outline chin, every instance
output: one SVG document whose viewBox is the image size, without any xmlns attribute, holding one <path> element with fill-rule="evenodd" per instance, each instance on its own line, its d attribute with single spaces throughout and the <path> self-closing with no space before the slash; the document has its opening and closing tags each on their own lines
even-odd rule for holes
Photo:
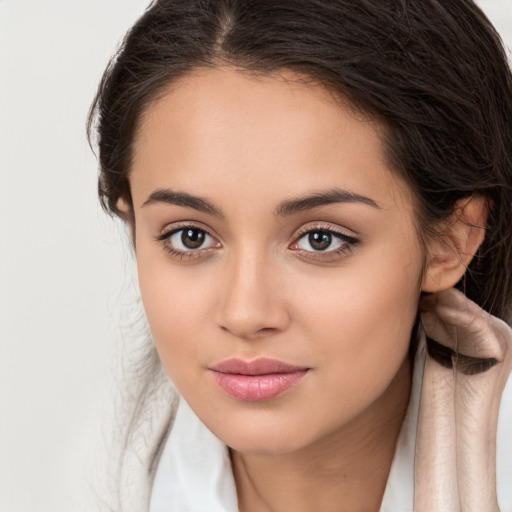
<svg viewBox="0 0 512 512">
<path fill-rule="evenodd" d="M 291 436 L 282 437 L 268 436 L 257 436 L 251 437 L 246 435 L 239 438 L 227 440 L 224 441 L 229 448 L 238 452 L 250 455 L 259 455 L 264 456 L 281 455 L 298 451 L 299 450 L 304 447 L 304 444 L 293 440 Z"/>
<path fill-rule="evenodd" d="M 242 453 L 254 455 L 277 455 L 289 453 L 297 451 L 311 443 L 315 437 L 314 433 L 305 432 L 301 424 L 286 425 L 285 421 L 276 421 L 277 417 L 268 422 L 260 421 L 249 421 L 245 422 L 233 420 L 217 429 L 211 429 L 214 434 L 225 444 L 232 449 Z"/>
</svg>

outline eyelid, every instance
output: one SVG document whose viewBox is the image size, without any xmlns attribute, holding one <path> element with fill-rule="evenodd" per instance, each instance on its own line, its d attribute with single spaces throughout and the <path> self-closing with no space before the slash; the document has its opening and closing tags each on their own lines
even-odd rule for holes
<svg viewBox="0 0 512 512">
<path fill-rule="evenodd" d="M 213 234 L 211 229 L 199 222 L 193 221 L 181 221 L 166 225 L 163 229 L 160 234 L 155 237 L 156 241 L 160 242 L 164 250 L 173 258 L 182 261 L 189 261 L 206 258 L 212 255 L 214 251 L 222 246 L 217 236 Z M 195 250 L 182 250 L 173 246 L 170 242 L 171 237 L 175 234 L 188 228 L 196 229 L 202 231 L 214 241 L 216 245 L 199 248 Z"/>
<path fill-rule="evenodd" d="M 305 235 L 311 232 L 318 231 L 325 231 L 331 233 L 340 237 L 348 242 L 356 244 L 361 241 L 357 234 L 353 232 L 343 228 L 340 226 L 336 225 L 326 222 L 314 222 L 306 224 L 297 230 L 293 237 L 294 243 Z"/>
<path fill-rule="evenodd" d="M 318 222 L 316 223 L 309 223 L 301 227 L 294 236 L 293 241 L 289 246 L 290 250 L 295 251 L 300 258 L 309 262 L 324 263 L 334 263 L 349 255 L 356 246 L 360 244 L 361 240 L 352 235 L 347 234 L 346 230 L 337 225 L 324 222 Z M 331 234 L 342 242 L 342 246 L 332 249 L 328 249 L 324 251 L 312 251 L 301 248 L 298 244 L 307 234 L 316 231 L 323 231 Z"/>
<path fill-rule="evenodd" d="M 195 221 L 181 221 L 172 223 L 166 225 L 156 237 L 157 241 L 163 241 L 173 234 L 182 230 L 186 228 L 190 228 L 197 229 L 203 231 L 207 234 L 213 238 L 218 241 L 218 237 L 212 233 L 212 230 L 207 226 L 199 222 Z"/>
</svg>

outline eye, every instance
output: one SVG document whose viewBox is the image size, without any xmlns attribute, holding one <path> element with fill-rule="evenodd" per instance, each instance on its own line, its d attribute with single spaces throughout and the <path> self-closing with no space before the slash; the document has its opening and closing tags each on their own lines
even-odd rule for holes
<svg viewBox="0 0 512 512">
<path fill-rule="evenodd" d="M 177 229 L 172 229 L 165 232 L 157 238 L 162 244 L 165 250 L 173 256 L 182 259 L 185 257 L 199 256 L 210 249 L 220 247 L 220 243 L 214 238 L 207 231 L 196 226 L 183 226 Z"/>
<path fill-rule="evenodd" d="M 323 251 L 332 250 L 338 248 L 343 243 L 338 235 L 338 237 L 331 232 L 323 230 L 319 230 L 315 231 L 311 231 L 300 238 L 297 243 L 297 247 L 304 250 Z"/>
<path fill-rule="evenodd" d="M 174 232 L 168 238 L 168 242 L 176 249 L 182 251 L 192 251 L 201 249 L 203 245 L 207 246 L 214 241 L 212 237 L 204 231 L 198 228 L 192 227 L 187 227 Z"/>
<path fill-rule="evenodd" d="M 358 239 L 330 228 L 319 227 L 311 229 L 305 229 L 300 232 L 296 241 L 291 244 L 290 249 L 298 251 L 305 257 L 325 261 L 329 260 L 334 260 L 350 252 L 352 248 L 360 242 Z"/>
</svg>

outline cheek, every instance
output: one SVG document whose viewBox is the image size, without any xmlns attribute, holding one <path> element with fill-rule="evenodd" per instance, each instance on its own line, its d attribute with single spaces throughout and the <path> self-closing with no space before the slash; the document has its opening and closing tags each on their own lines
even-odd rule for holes
<svg viewBox="0 0 512 512">
<path fill-rule="evenodd" d="M 193 268 L 180 268 L 169 261 L 165 254 L 163 256 L 148 252 L 139 246 L 137 260 L 139 283 L 142 301 L 157 351 L 168 374 L 174 379 L 175 369 L 186 360 L 193 359 L 197 362 L 202 360 L 205 354 L 199 351 L 199 345 L 190 341 L 200 339 L 201 324 L 210 314 L 207 302 L 207 286 L 198 279 Z"/>
<path fill-rule="evenodd" d="M 401 364 L 407 352 L 412 328 L 415 320 L 420 291 L 418 284 L 422 266 L 422 254 L 418 246 L 403 239 L 401 244 L 388 243 L 367 251 L 354 252 L 340 267 L 324 268 L 303 263 L 283 266 L 274 282 L 279 291 L 271 294 L 283 307 L 288 309 L 292 318 L 289 332 L 281 338 L 289 345 L 290 354 L 300 354 L 304 361 L 325 369 L 326 377 L 337 387 L 360 393 L 362 385 L 370 394 L 390 380 Z M 200 377 L 200 371 L 218 355 L 219 342 L 226 343 L 215 323 L 216 309 L 224 289 L 218 278 L 230 269 L 217 268 L 216 263 L 187 266 L 181 266 L 169 261 L 168 256 L 148 249 L 140 242 L 137 255 L 140 288 L 143 302 L 156 346 L 166 371 L 179 388 L 184 367 L 188 369 L 183 385 L 195 385 Z M 369 375 L 379 375 L 375 383 L 367 382 Z"/>
<path fill-rule="evenodd" d="M 205 367 L 219 356 L 219 347 L 224 355 L 239 348 L 240 341 L 225 337 L 215 321 L 219 300 L 224 292 L 223 275 L 231 270 L 217 263 L 189 267 L 176 265 L 168 260 L 148 251 L 140 243 L 137 256 L 141 294 L 148 319 L 162 364 L 176 386 L 208 427 L 229 446 L 245 450 L 291 450 L 337 429 L 362 413 L 384 393 L 406 357 L 419 299 L 419 277 L 422 265 L 421 253 L 410 244 L 382 245 L 371 251 L 356 252 L 339 267 L 326 268 L 302 263 L 284 264 L 276 263 L 276 279 L 270 281 L 275 288 L 271 296 L 290 312 L 292 320 L 286 332 L 280 334 L 278 343 L 271 338 L 266 348 L 273 354 L 280 353 L 285 359 L 314 367 L 314 372 L 298 393 L 285 400 L 287 407 L 269 407 L 268 413 L 257 413 L 225 399 L 205 375 Z M 228 425 L 218 419 L 228 415 L 234 419 Z"/>
<path fill-rule="evenodd" d="M 319 363 L 332 369 L 332 378 L 345 381 L 350 386 L 352 382 L 357 386 L 370 375 L 381 375 L 384 382 L 390 379 L 398 369 L 408 351 L 412 329 L 416 320 L 420 289 L 418 284 L 422 266 L 422 254 L 419 248 L 409 243 L 407 251 L 398 250 L 398 246 L 383 247 L 377 252 L 362 256 L 358 259 L 356 253 L 346 268 L 335 269 L 336 275 L 313 279 L 301 285 L 310 292 L 305 295 L 295 316 L 306 333 L 306 339 L 315 340 L 313 348 Z"/>
</svg>

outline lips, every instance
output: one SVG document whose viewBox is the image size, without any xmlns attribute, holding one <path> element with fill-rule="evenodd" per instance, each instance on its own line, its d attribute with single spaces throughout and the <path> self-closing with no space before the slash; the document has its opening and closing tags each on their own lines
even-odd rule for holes
<svg viewBox="0 0 512 512">
<path fill-rule="evenodd" d="M 252 361 L 246 361 L 239 359 L 231 359 L 223 361 L 209 368 L 217 384 L 230 397 L 238 400 L 252 402 L 269 400 L 277 397 L 300 382 L 308 372 L 309 368 L 296 366 L 274 359 L 260 358 Z"/>
</svg>

